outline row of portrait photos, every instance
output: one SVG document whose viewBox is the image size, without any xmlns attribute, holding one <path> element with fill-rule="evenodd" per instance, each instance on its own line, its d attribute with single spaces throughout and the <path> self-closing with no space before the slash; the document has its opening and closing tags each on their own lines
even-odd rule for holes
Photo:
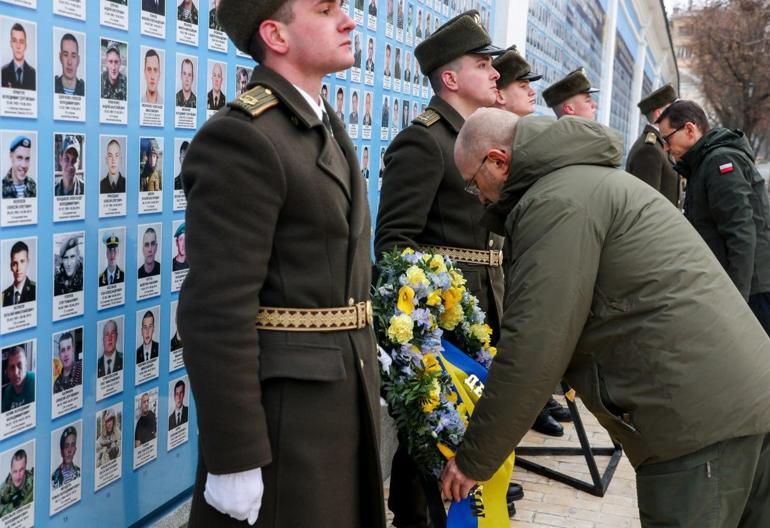
<svg viewBox="0 0 770 528">
<path fill-rule="evenodd" d="M 53 234 L 52 268 L 45 280 L 52 280 L 52 320 L 57 321 L 84 314 L 84 284 L 89 282 L 97 287 L 97 309 L 101 310 L 125 304 L 127 280 L 135 281 L 137 301 L 160 296 L 162 275 L 169 272 L 169 266 L 162 265 L 163 225 L 159 222 L 137 225 L 136 261 L 128 270 L 123 249 L 127 241 L 125 227 L 106 227 L 98 231 L 99 252 L 97 269 L 90 272 L 85 259 L 86 233 L 82 231 Z M 39 279 L 37 237 L 22 237 L 3 240 L 0 244 L 0 279 L 2 286 L 2 305 L 0 309 L 0 335 L 35 327 L 37 322 Z M 185 246 L 185 221 L 180 219 L 172 222 L 172 246 L 170 271 L 171 275 L 171 291 L 179 291 L 189 268 Z"/>
<path fill-rule="evenodd" d="M 36 463 L 36 443 L 34 439 L 19 444 L 0 454 L 0 476 L 4 476 L 0 487 L 0 528 L 30 528 L 35 525 L 35 487 L 47 486 L 49 490 L 49 515 L 53 516 L 80 501 L 82 495 L 83 473 L 88 466 L 93 469 L 94 492 L 120 479 L 123 473 L 123 457 L 126 450 L 131 453 L 133 471 L 158 458 L 158 441 L 165 429 L 166 450 L 170 451 L 189 441 L 189 380 L 187 375 L 168 381 L 168 405 L 165 411 L 159 407 L 159 387 L 145 388 L 134 396 L 133 420 L 124 414 L 123 402 L 119 402 L 96 411 L 93 419 L 94 430 L 85 429 L 82 418 L 52 430 L 50 437 L 50 467 L 42 473 Z M 34 341 L 3 350 L 4 373 L 7 362 L 34 364 Z M 24 383 L 35 383 L 32 370 L 26 371 Z M 3 396 L 15 388 L 10 382 L 2 387 Z M 159 415 L 168 417 L 168 428 L 161 427 L 164 421 L 157 419 Z M 18 408 L 31 408 L 34 415 L 34 401 Z"/>
</svg>

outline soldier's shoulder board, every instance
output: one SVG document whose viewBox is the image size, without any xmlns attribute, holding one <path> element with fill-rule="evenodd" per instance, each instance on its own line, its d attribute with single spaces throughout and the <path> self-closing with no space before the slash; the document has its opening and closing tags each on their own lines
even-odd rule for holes
<svg viewBox="0 0 770 528">
<path fill-rule="evenodd" d="M 279 100 L 273 93 L 271 89 L 261 85 L 257 85 L 240 95 L 234 100 L 227 104 L 231 107 L 240 110 L 248 114 L 253 118 L 257 117 L 269 109 L 279 104 Z"/>
<path fill-rule="evenodd" d="M 649 132 L 648 134 L 647 132 L 645 139 L 645 143 L 650 144 L 655 144 L 657 141 L 657 137 L 655 133 L 653 132 Z"/>
<path fill-rule="evenodd" d="M 430 127 L 441 119 L 441 116 L 435 111 L 431 109 L 427 109 L 413 120 L 413 123 L 422 125 L 426 127 Z"/>
</svg>

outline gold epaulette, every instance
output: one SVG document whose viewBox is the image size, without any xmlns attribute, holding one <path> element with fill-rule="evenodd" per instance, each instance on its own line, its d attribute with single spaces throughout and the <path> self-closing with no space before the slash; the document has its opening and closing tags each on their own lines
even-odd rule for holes
<svg viewBox="0 0 770 528">
<path fill-rule="evenodd" d="M 657 137 L 655 133 L 653 132 L 648 132 L 645 138 L 645 143 L 650 144 L 655 144 L 657 141 Z"/>
<path fill-rule="evenodd" d="M 253 118 L 258 116 L 267 110 L 279 104 L 278 98 L 272 93 L 271 89 L 260 85 L 257 85 L 240 95 L 234 100 L 229 103 L 230 107 L 235 108 L 248 114 Z"/>
<path fill-rule="evenodd" d="M 428 109 L 413 119 L 413 123 L 420 124 L 427 127 L 430 127 L 441 119 L 441 116 L 435 111 L 431 109 Z"/>
</svg>

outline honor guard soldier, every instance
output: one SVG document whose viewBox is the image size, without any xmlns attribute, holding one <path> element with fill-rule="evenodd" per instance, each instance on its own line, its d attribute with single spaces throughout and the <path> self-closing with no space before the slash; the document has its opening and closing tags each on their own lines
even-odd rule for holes
<svg viewBox="0 0 770 528">
<path fill-rule="evenodd" d="M 592 86 L 587 76 L 585 69 L 581 67 L 569 73 L 562 79 L 554 83 L 543 91 L 542 96 L 548 107 L 552 109 L 558 118 L 568 115 L 578 116 L 591 120 L 595 119 L 597 103 L 592 94 L 600 91 Z"/>
<path fill-rule="evenodd" d="M 477 297 L 496 338 L 499 332 L 499 315 L 502 311 L 504 283 L 501 267 L 501 238 L 479 225 L 485 208 L 474 195 L 468 193 L 452 158 L 455 139 L 467 116 L 478 108 L 494 105 L 497 94 L 497 73 L 492 66 L 492 56 L 502 54 L 503 50 L 491 45 L 491 38 L 481 24 L 479 13 L 472 9 L 451 19 L 416 47 L 415 54 L 421 69 L 430 80 L 435 95 L 424 112 L 415 118 L 393 141 L 384 155 L 385 164 L 375 236 L 375 254 L 378 259 L 386 252 L 407 247 L 438 252 L 452 259 L 463 271 L 469 291 Z M 419 473 L 402 441 L 394 458 L 388 504 L 393 514 L 396 528 L 429 526 L 428 509 L 434 524 L 444 525 L 444 512 L 436 481 Z"/>
<path fill-rule="evenodd" d="M 114 232 L 110 232 L 105 235 L 103 239 L 106 249 L 107 268 L 99 275 L 99 287 L 125 282 L 124 272 L 117 263 L 120 239 Z"/>
<path fill-rule="evenodd" d="M 319 97 L 323 76 L 352 66 L 351 31 L 356 25 L 337 1 L 297 0 L 221 0 L 216 17 L 236 47 L 258 61 L 246 91 L 206 122 L 192 141 L 181 170 L 186 199 L 186 249 L 190 267 L 181 291 L 177 317 L 179 330 L 185 341 L 184 356 L 196 402 L 200 440 L 199 463 L 189 525 L 195 527 L 247 526 L 244 520 L 266 528 L 385 528 L 385 516 L 379 456 L 379 376 L 369 294 L 371 284 L 370 219 L 366 190 L 353 145 L 331 107 Z"/>
<path fill-rule="evenodd" d="M 663 111 L 677 99 L 676 92 L 671 84 L 666 85 L 654 91 L 641 100 L 637 105 L 648 122 L 641 135 L 635 142 L 628 153 L 626 165 L 626 171 L 636 176 L 647 183 L 660 192 L 677 207 L 679 206 L 680 186 L 679 176 L 674 169 L 670 156 L 664 150 L 664 143 L 658 127 L 654 124 Z"/>
<path fill-rule="evenodd" d="M 501 76 L 497 81 L 498 93 L 496 107 L 513 113 L 520 117 L 535 113 L 536 93 L 530 83 L 539 80 L 543 77 L 531 71 L 531 66 L 513 45 L 507 49 L 504 54 L 494 59 L 493 66 Z M 532 429 L 546 435 L 559 437 L 564 435 L 563 427 L 557 422 L 568 422 L 572 420 L 569 410 L 561 405 L 551 396 L 533 424 Z"/>
</svg>

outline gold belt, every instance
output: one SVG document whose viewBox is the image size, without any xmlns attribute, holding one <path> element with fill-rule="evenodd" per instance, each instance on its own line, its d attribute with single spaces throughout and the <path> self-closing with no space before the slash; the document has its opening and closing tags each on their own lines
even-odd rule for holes
<svg viewBox="0 0 770 528">
<path fill-rule="evenodd" d="M 324 332 L 361 329 L 373 323 L 372 307 L 370 301 L 364 301 L 353 304 L 352 300 L 348 307 L 328 308 L 303 308 L 261 307 L 256 318 L 256 327 L 260 330 L 292 331 L 297 332 Z"/>
<path fill-rule="evenodd" d="M 494 267 L 499 267 L 502 265 L 503 257 L 501 250 L 479 250 L 453 247 L 443 246 L 423 246 L 423 251 L 433 251 L 451 259 L 453 261 L 470 264 L 479 264 Z"/>
</svg>

